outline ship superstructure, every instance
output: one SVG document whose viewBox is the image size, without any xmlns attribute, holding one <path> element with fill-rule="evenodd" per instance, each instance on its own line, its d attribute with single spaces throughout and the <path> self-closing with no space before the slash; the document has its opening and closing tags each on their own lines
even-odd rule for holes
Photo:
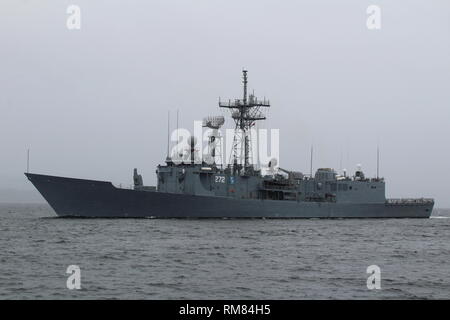
<svg viewBox="0 0 450 320">
<path fill-rule="evenodd" d="M 267 175 L 262 175 L 261 170 L 255 167 L 250 160 L 250 131 L 257 121 L 267 119 L 260 108 L 270 108 L 270 101 L 265 99 L 260 100 L 253 94 L 247 95 L 248 71 L 243 69 L 243 98 L 225 101 L 219 100 L 219 107 L 230 109 L 232 118 L 235 125 L 230 164 L 224 169 L 216 164 L 215 160 L 214 135 L 212 135 L 210 155 L 212 162 L 196 162 L 196 139 L 190 139 L 190 156 L 188 161 L 173 161 L 169 156 L 166 160 L 166 165 L 160 165 L 157 169 L 157 190 L 161 192 L 246 199 L 329 202 L 385 203 L 385 184 L 383 178 L 366 178 L 360 167 L 353 177 L 338 175 L 332 168 L 319 168 L 313 177 L 301 173 L 280 168 Z M 217 130 L 223 125 L 224 121 L 223 117 L 209 117 L 204 119 L 204 126 Z M 142 185 L 136 184 L 135 189 L 141 189 Z"/>
</svg>

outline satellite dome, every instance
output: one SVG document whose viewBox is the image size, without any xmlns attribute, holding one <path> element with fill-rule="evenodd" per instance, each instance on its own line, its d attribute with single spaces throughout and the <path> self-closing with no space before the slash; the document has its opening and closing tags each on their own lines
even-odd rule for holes
<svg viewBox="0 0 450 320">
<path fill-rule="evenodd" d="M 273 158 L 269 161 L 268 166 L 270 168 L 271 168 L 275 167 L 278 163 L 277 159 L 275 158 Z"/>
</svg>

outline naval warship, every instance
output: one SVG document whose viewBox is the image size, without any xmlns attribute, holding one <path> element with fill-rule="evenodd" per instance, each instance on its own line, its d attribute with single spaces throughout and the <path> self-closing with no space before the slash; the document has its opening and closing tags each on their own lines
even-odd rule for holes
<svg viewBox="0 0 450 320">
<path fill-rule="evenodd" d="M 269 170 L 265 173 L 250 161 L 251 131 L 257 121 L 267 119 L 261 109 L 270 107 L 270 102 L 247 93 L 247 71 L 243 69 L 243 98 L 225 101 L 219 100 L 219 107 L 229 109 L 235 128 L 232 158 L 227 166 L 216 162 L 217 131 L 225 122 L 224 116 L 209 117 L 204 119 L 203 126 L 212 130 L 208 145 L 208 157 L 199 161 L 195 138 L 188 139 L 188 152 L 178 157 L 167 154 L 165 164 L 156 166 L 157 186 L 144 186 L 142 176 L 134 169 L 133 175 L 134 185 L 131 189 L 118 187 L 107 181 L 88 180 L 31 173 L 24 173 L 58 215 L 62 217 L 103 217 L 114 218 L 118 217 L 189 218 L 430 218 L 435 200 L 426 198 L 406 199 L 388 199 L 385 195 L 385 180 L 379 177 L 368 178 L 359 167 L 353 175 L 341 174 L 330 168 L 318 168 L 314 175 L 275 167 L 275 163 L 268 163 Z"/>
</svg>

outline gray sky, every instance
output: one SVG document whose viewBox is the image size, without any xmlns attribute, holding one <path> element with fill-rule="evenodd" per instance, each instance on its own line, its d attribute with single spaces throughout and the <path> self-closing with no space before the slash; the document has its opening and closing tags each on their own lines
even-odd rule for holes
<svg viewBox="0 0 450 320">
<path fill-rule="evenodd" d="M 194 120 L 221 113 L 217 106 L 217 98 L 241 96 L 241 67 L 249 69 L 249 86 L 259 96 L 269 97 L 272 104 L 265 127 L 281 128 L 280 166 L 309 172 L 309 145 L 315 144 L 314 167 L 340 167 L 341 154 L 343 166 L 353 173 L 357 163 L 361 163 L 366 174 L 374 177 L 376 170 L 376 145 L 381 147 L 381 174 L 387 181 L 387 197 L 435 197 L 437 207 L 449 207 L 450 155 L 450 2 L 446 0 L 370 0 L 252 1 L 179 0 L 143 1 L 57 0 L 37 1 L 1 0 L 0 9 L 0 189 L 34 189 L 22 174 L 26 168 L 26 148 L 31 147 L 31 172 L 105 180 L 130 185 L 133 167 L 140 168 L 146 184 L 155 184 L 155 166 L 165 159 L 167 110 L 180 110 L 180 124 L 190 129 Z M 66 29 L 66 9 L 70 3 L 81 7 L 81 30 Z M 366 9 L 371 3 L 381 7 L 381 30 L 368 30 Z"/>
</svg>

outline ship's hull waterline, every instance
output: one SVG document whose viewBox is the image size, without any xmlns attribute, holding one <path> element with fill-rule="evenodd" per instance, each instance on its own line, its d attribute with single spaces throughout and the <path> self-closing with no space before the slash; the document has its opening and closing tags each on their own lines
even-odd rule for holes
<svg viewBox="0 0 450 320">
<path fill-rule="evenodd" d="M 285 201 L 273 200 L 252 200 L 168 193 L 145 191 L 117 188 L 110 182 L 69 178 L 45 175 L 25 173 L 28 178 L 60 217 L 136 218 L 150 217 L 161 218 L 429 218 L 433 207 L 433 203 L 402 204 L 382 203 L 348 203 Z"/>
</svg>

